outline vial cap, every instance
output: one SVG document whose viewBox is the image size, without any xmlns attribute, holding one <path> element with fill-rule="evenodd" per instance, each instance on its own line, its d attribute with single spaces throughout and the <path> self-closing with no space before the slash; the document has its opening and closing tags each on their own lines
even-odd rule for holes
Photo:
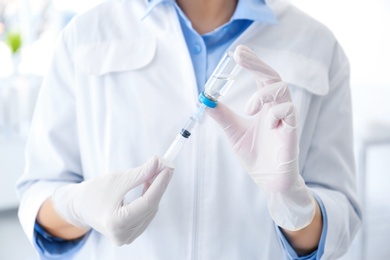
<svg viewBox="0 0 390 260">
<path fill-rule="evenodd" d="M 207 106 L 211 108 L 215 108 L 217 106 L 217 102 L 212 100 L 208 98 L 204 95 L 204 92 L 202 92 L 199 96 L 199 101 Z"/>
</svg>

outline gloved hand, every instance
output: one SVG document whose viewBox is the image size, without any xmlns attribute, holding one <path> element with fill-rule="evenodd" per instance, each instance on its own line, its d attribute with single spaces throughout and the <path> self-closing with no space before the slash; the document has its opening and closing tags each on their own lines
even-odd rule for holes
<svg viewBox="0 0 390 260">
<path fill-rule="evenodd" d="M 287 85 L 273 69 L 259 59 L 254 52 L 247 47 L 241 45 L 236 48 L 234 55 L 235 61 L 244 68 L 252 72 L 259 90 L 250 98 L 246 106 L 246 113 L 251 116 L 249 119 L 239 116 L 220 102 L 215 109 L 208 108 L 207 113 L 222 127 L 233 147 L 235 153 L 244 167 L 257 185 L 261 187 L 268 195 L 268 206 L 271 216 L 277 225 L 288 230 L 299 230 L 311 223 L 315 212 L 315 202 L 312 194 L 299 173 L 298 160 L 299 150 L 297 138 L 297 122 L 294 108 Z"/>
<path fill-rule="evenodd" d="M 68 222 L 76 226 L 83 227 L 90 227 L 112 239 L 118 246 L 131 243 L 136 238 L 143 232 L 156 214 L 160 200 L 171 178 L 173 171 L 173 167 L 166 165 L 160 158 L 154 157 L 147 161 L 144 165 L 127 171 L 115 174 L 110 174 L 76 184 L 70 184 L 63 186 L 56 190 L 52 196 L 53 205 L 58 214 Z M 144 183 L 144 193 L 138 198 L 130 204 L 124 205 L 123 200 L 127 192 Z"/>
</svg>

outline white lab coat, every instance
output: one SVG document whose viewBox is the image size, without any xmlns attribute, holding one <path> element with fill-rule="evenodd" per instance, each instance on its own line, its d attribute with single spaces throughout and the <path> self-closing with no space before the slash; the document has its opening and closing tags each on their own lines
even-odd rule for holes
<svg viewBox="0 0 390 260">
<path fill-rule="evenodd" d="M 27 146 L 25 172 L 19 181 L 18 188 L 21 198 L 19 217 L 26 234 L 32 241 L 34 220 L 41 204 L 59 186 L 67 182 L 76 182 L 138 166 L 154 154 L 163 155 L 183 124 L 196 109 L 198 92 L 190 56 L 173 5 L 159 5 L 144 19 L 146 0 L 108 1 L 72 20 L 60 36 L 50 71 L 44 81 L 38 101 Z M 118 247 L 97 232 L 92 232 L 76 259 L 284 259 L 284 252 L 267 209 L 265 196 L 239 165 L 224 135 L 214 121 L 206 116 L 177 157 L 175 173 L 161 202 L 157 215 L 145 232 L 130 245 Z M 325 205 L 328 222 L 324 259 L 335 259 L 346 251 L 360 224 L 359 210 L 356 200 L 354 163 L 352 146 L 351 105 L 349 83 L 349 66 L 343 52 L 331 33 L 320 24 L 284 2 L 270 3 L 279 21 L 276 26 L 255 22 L 233 45 L 244 44 L 255 50 L 262 59 L 276 69 L 289 85 L 300 120 L 300 171 L 309 186 L 320 198 Z M 254 80 L 248 72 L 242 71 L 223 102 L 241 113 L 248 98 L 256 89 Z M 137 197 L 142 192 L 140 188 L 130 192 L 127 201 Z"/>
</svg>

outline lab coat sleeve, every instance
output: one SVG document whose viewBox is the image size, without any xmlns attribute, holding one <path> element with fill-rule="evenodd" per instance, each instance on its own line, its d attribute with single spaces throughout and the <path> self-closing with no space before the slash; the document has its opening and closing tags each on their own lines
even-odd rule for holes
<svg viewBox="0 0 390 260">
<path fill-rule="evenodd" d="M 67 44 L 64 39 L 70 38 L 66 29 L 58 37 L 57 46 L 53 55 L 53 60 L 47 75 L 44 79 L 38 98 L 26 146 L 25 157 L 25 171 L 16 184 L 17 192 L 20 198 L 20 203 L 18 216 L 25 233 L 34 246 L 34 227 L 36 216 L 42 204 L 58 187 L 71 182 L 81 182 L 83 179 L 80 160 L 76 113 L 76 105 L 74 91 L 74 78 L 73 67 Z"/>
<path fill-rule="evenodd" d="M 361 212 L 357 201 L 355 167 L 353 148 L 351 97 L 349 83 L 349 64 L 340 46 L 336 44 L 334 48 L 332 62 L 329 71 L 329 93 L 324 96 L 315 96 L 312 102 L 320 102 L 318 114 L 311 117 L 311 120 L 316 120 L 312 136 L 303 136 L 310 145 L 302 170 L 302 174 L 307 184 L 323 203 L 327 214 L 328 226 L 324 252 L 322 259 L 336 259 L 345 253 L 357 232 L 361 222 Z"/>
<path fill-rule="evenodd" d="M 315 194 L 313 194 L 319 205 L 321 211 L 323 223 L 322 233 L 320 239 L 319 244 L 317 249 L 308 255 L 303 256 L 299 256 L 290 244 L 287 239 L 282 232 L 280 227 L 275 224 L 276 231 L 279 237 L 282 246 L 284 250 L 285 254 L 287 260 L 316 260 L 321 259 L 322 256 L 324 252 L 325 243 L 327 234 L 328 227 L 328 223 L 326 211 L 323 203 L 319 197 Z"/>
</svg>

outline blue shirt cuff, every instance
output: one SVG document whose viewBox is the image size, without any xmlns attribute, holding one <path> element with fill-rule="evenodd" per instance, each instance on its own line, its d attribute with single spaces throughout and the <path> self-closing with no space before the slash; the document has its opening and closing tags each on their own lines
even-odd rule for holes
<svg viewBox="0 0 390 260">
<path fill-rule="evenodd" d="M 90 233 L 89 231 L 85 236 L 78 239 L 70 240 L 66 240 L 53 236 L 44 230 L 42 226 L 37 222 L 35 222 L 34 231 L 34 236 L 35 238 L 34 243 L 42 259 L 71 259 L 82 247 L 85 243 Z"/>
<path fill-rule="evenodd" d="M 315 251 L 308 255 L 302 256 L 298 256 L 298 255 L 289 243 L 278 226 L 276 224 L 275 226 L 283 248 L 285 252 L 287 259 L 296 260 L 316 260 L 321 258 L 324 252 L 325 243 L 327 234 L 328 221 L 326 211 L 324 205 L 322 201 L 317 195 L 313 193 L 313 195 L 317 201 L 319 205 L 321 211 L 323 223 L 323 227 L 322 231 L 318 248 Z"/>
</svg>

